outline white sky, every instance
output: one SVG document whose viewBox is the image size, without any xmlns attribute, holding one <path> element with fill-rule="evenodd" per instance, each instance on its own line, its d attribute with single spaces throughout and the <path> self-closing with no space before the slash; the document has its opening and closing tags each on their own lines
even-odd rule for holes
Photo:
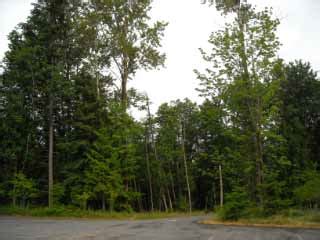
<svg viewBox="0 0 320 240">
<path fill-rule="evenodd" d="M 206 5 L 202 5 L 200 0 L 154 0 L 152 13 L 152 17 L 156 20 L 161 20 L 168 21 L 169 25 L 166 30 L 162 49 L 167 55 L 166 67 L 157 71 L 150 71 L 148 72 L 140 71 L 129 84 L 143 92 L 147 92 L 153 104 L 152 108 L 153 113 L 161 103 L 170 101 L 178 98 L 182 99 L 187 97 L 195 101 L 200 102 L 198 95 L 194 88 L 198 87 L 198 82 L 192 70 L 196 68 L 201 69 L 202 60 L 198 48 L 201 47 L 205 48 L 208 46 L 207 41 L 211 32 L 216 30 L 223 25 L 223 20 L 213 7 L 211 9 Z M 271 6 L 274 8 L 276 16 L 280 18 L 281 22 L 279 33 L 280 40 L 283 45 L 279 55 L 287 61 L 292 61 L 296 59 L 302 59 L 306 61 L 310 61 L 314 70 L 320 70 L 320 32 L 318 29 L 320 22 L 320 0 L 248 0 L 248 2 L 255 4 L 260 7 Z M 12 29 L 20 22 L 25 21 L 31 9 L 31 3 L 35 0 L 0 0 L 0 58 L 2 59 L 7 48 L 8 43 L 7 36 Z"/>
</svg>

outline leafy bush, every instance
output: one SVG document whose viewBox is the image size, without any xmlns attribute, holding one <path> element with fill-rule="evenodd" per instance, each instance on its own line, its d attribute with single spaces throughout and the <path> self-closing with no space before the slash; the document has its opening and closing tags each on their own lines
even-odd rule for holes
<svg viewBox="0 0 320 240">
<path fill-rule="evenodd" d="M 314 171 L 309 171 L 304 174 L 305 176 L 306 181 L 305 181 L 304 185 L 297 187 L 294 192 L 296 200 L 301 204 L 307 205 L 310 206 L 314 204 L 320 203 L 320 190 L 319 185 L 320 187 L 320 174 Z"/>
<path fill-rule="evenodd" d="M 182 196 L 180 196 L 178 200 L 177 207 L 178 210 L 181 211 L 187 211 L 188 207 L 188 203 L 186 198 Z"/>
<path fill-rule="evenodd" d="M 301 217 L 305 216 L 305 211 L 298 209 L 289 209 L 281 212 L 282 214 L 283 215 L 290 218 Z"/>
<path fill-rule="evenodd" d="M 247 194 L 246 192 L 241 190 L 242 189 L 239 189 L 235 191 L 226 195 L 226 203 L 223 207 L 219 209 L 217 213 L 219 218 L 223 220 L 238 220 L 238 219 L 247 215 L 247 209 L 250 205 L 249 199 Z"/>
<path fill-rule="evenodd" d="M 11 189 L 8 193 L 8 197 L 9 195 L 13 200 L 14 198 L 14 205 L 16 200 L 20 201 L 20 205 L 24 207 L 28 204 L 30 200 L 35 199 L 38 195 L 38 190 L 35 185 L 35 183 L 32 179 L 28 179 L 23 173 L 17 173 L 17 175 L 16 173 L 11 181 L 10 180 Z"/>
<path fill-rule="evenodd" d="M 53 186 L 53 200 L 55 205 L 59 205 L 60 204 L 62 199 L 64 196 L 65 192 L 65 188 L 63 184 L 59 183 L 55 183 Z"/>
<path fill-rule="evenodd" d="M 251 207 L 247 207 L 243 213 L 243 217 L 244 216 L 247 218 L 264 218 L 266 214 L 265 211 L 265 209 L 261 207 L 253 206 L 249 206 Z"/>
<path fill-rule="evenodd" d="M 80 209 L 86 210 L 87 208 L 87 203 L 91 196 L 91 194 L 87 192 L 82 192 L 80 193 L 76 192 L 72 192 L 72 199 L 74 203 L 80 207 L 82 208 Z"/>
</svg>

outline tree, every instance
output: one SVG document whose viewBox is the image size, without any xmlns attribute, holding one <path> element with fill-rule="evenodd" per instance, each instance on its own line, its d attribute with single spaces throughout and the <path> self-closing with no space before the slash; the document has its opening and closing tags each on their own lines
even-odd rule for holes
<svg viewBox="0 0 320 240">
<path fill-rule="evenodd" d="M 105 204 L 106 199 L 108 199 L 109 207 L 110 211 L 113 211 L 114 203 L 119 196 L 123 190 L 123 181 L 121 175 L 121 170 L 120 163 L 118 157 L 119 152 L 117 148 L 115 149 L 113 145 L 112 137 L 116 137 L 111 135 L 107 129 L 100 129 L 98 133 L 98 139 L 90 150 L 87 156 L 88 160 L 88 167 L 85 172 L 86 183 L 87 187 L 94 197 L 99 199 L 100 198 L 102 202 L 101 206 L 104 211 L 106 209 Z"/>
<path fill-rule="evenodd" d="M 244 0 L 243 1 L 239 0 L 219 0 L 213 1 L 215 0 L 209 0 L 208 3 L 210 5 L 215 5 L 216 9 L 219 11 L 223 11 L 223 13 L 227 13 L 232 12 L 237 10 L 241 4 L 241 2 L 247 3 L 246 2 L 248 1 Z M 204 4 L 208 2 L 205 0 L 203 2 Z"/>
<path fill-rule="evenodd" d="M 320 115 L 319 109 L 320 105 L 319 99 L 320 93 L 320 84 L 315 72 L 312 69 L 309 63 L 305 63 L 301 61 L 290 62 L 286 67 L 286 76 L 285 80 L 281 82 L 281 96 L 283 103 L 281 111 L 282 117 L 281 130 L 288 143 L 288 159 L 292 160 L 293 165 L 300 169 L 312 168 L 317 161 L 316 160 L 319 155 L 317 138 Z"/>
<path fill-rule="evenodd" d="M 8 194 L 13 200 L 13 205 L 15 208 L 16 204 L 16 200 L 19 200 L 21 204 L 19 204 L 23 207 L 27 206 L 29 201 L 37 197 L 38 195 L 38 191 L 35 185 L 35 184 L 34 180 L 26 178 L 25 174 L 20 173 L 16 173 L 10 182 L 11 186 L 11 189 Z"/>
<path fill-rule="evenodd" d="M 244 4 L 240 6 L 239 14 L 232 24 L 226 24 L 225 28 L 212 34 L 209 41 L 212 45 L 212 51 L 208 54 L 201 50 L 204 60 L 212 66 L 206 69 L 206 74 L 201 74 L 196 71 L 202 87 L 199 92 L 208 99 L 212 98 L 222 105 L 223 109 L 227 114 L 224 120 L 236 127 L 242 143 L 242 158 L 249 160 L 248 171 L 255 176 L 248 182 L 252 191 L 252 196 L 258 197 L 257 191 L 263 180 L 264 141 L 267 131 L 273 127 L 272 119 L 278 116 L 278 103 L 274 97 L 279 87 L 280 79 L 273 78 L 273 73 L 278 66 L 281 66 L 281 62 L 277 59 L 276 53 L 279 48 L 279 42 L 275 34 L 276 29 L 279 23 L 278 19 L 271 19 L 272 12 L 267 9 L 261 12 L 256 12 L 254 8 Z"/>
<path fill-rule="evenodd" d="M 305 172 L 313 172 L 319 170 L 319 147 L 320 105 L 320 83 L 315 72 L 311 68 L 310 64 L 299 60 L 288 64 L 285 68 L 286 75 L 285 79 L 281 82 L 281 89 L 280 94 L 283 104 L 281 108 L 281 112 L 280 131 L 286 142 L 287 147 L 286 156 L 291 165 L 287 169 L 288 175 L 287 184 L 290 186 L 295 186 L 299 189 L 297 192 L 301 203 L 303 196 L 307 196 L 309 187 L 313 184 L 310 176 L 314 176 L 315 182 L 317 174 L 305 174 Z M 291 189 L 291 195 L 293 189 Z"/>
<path fill-rule="evenodd" d="M 149 14 L 151 7 L 151 0 L 142 0 L 131 3 L 126 0 L 111 1 L 103 0 L 93 0 L 89 5 L 88 17 L 96 24 L 95 26 L 99 31 L 99 35 L 97 41 L 99 47 L 97 52 L 103 61 L 105 59 L 110 59 L 111 69 L 116 69 L 118 74 L 113 74 L 114 78 L 121 80 L 121 88 L 120 99 L 125 110 L 128 104 L 127 95 L 127 84 L 129 79 L 140 69 L 152 69 L 164 64 L 165 55 L 160 53 L 158 49 L 161 45 L 160 41 L 167 23 L 157 21 L 151 27 L 148 22 L 150 18 Z"/>
<path fill-rule="evenodd" d="M 159 107 L 157 121 L 159 127 L 157 140 L 159 152 L 159 162 L 161 162 L 162 179 L 161 182 L 165 182 L 164 187 L 167 190 L 171 184 L 172 191 L 172 195 L 176 200 L 178 208 L 192 210 L 192 181 L 191 174 L 192 170 L 191 162 L 194 155 L 194 139 L 196 138 L 195 119 L 197 112 L 197 106 L 189 100 L 187 99 L 183 102 L 178 100 L 170 104 L 172 105 L 164 104 Z M 168 198 L 170 203 L 171 196 L 168 193 Z M 177 181 L 173 181 L 175 177 Z"/>
</svg>

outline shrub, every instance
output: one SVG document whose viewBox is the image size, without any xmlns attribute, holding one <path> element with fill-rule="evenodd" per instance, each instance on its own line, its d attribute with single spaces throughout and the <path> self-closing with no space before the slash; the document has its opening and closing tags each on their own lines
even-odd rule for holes
<svg viewBox="0 0 320 240">
<path fill-rule="evenodd" d="M 53 186 L 53 200 L 55 205 L 57 205 L 61 204 L 61 201 L 64 196 L 65 192 L 65 188 L 63 184 L 59 183 L 55 183 Z"/>
<path fill-rule="evenodd" d="M 320 201 L 320 188 L 319 190 L 320 182 L 320 174 L 316 172 L 312 171 L 307 171 L 309 172 L 304 173 L 306 180 L 304 184 L 304 185 L 297 187 L 294 192 L 295 197 L 298 202 L 306 206 L 312 206 L 317 205 Z"/>
<path fill-rule="evenodd" d="M 16 200 L 20 201 L 20 205 L 24 208 L 27 204 L 28 206 L 29 201 L 37 197 L 38 195 L 38 190 L 35 185 L 35 183 L 32 179 L 28 179 L 23 173 L 17 173 L 17 175 L 16 173 L 11 181 L 10 180 L 11 189 L 8 193 L 8 197 L 9 196 L 13 199 L 14 205 Z"/>
<path fill-rule="evenodd" d="M 247 209 L 250 205 L 248 194 L 244 191 L 240 189 L 226 195 L 226 203 L 223 207 L 219 209 L 217 213 L 219 218 L 223 220 L 237 220 L 242 217 L 244 217 L 247 213 Z"/>
</svg>

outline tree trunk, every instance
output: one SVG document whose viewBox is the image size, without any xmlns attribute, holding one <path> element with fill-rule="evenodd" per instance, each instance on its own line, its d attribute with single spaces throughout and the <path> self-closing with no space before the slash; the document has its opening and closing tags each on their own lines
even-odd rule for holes
<svg viewBox="0 0 320 240">
<path fill-rule="evenodd" d="M 16 195 L 13 195 L 12 200 L 13 207 L 16 207 Z M 15 187 L 13 188 L 14 190 L 12 191 L 15 191 Z"/>
<path fill-rule="evenodd" d="M 111 214 L 113 211 L 114 203 L 114 199 L 111 197 L 110 196 L 109 203 L 109 210 Z"/>
<path fill-rule="evenodd" d="M 142 212 L 144 211 L 143 202 L 141 197 L 139 197 L 138 202 L 139 211 Z M 141 192 L 141 188 L 139 183 L 137 186 L 137 190 L 140 194 Z"/>
<path fill-rule="evenodd" d="M 106 206 L 105 195 L 106 194 L 102 193 L 102 197 L 101 201 L 102 205 L 102 210 L 105 211 L 106 210 Z"/>
<path fill-rule="evenodd" d="M 101 99 L 100 98 L 100 90 L 99 86 L 100 84 L 99 75 L 100 74 L 96 73 L 96 88 L 97 100 Z"/>
<path fill-rule="evenodd" d="M 53 98 L 51 93 L 50 92 L 49 101 L 49 146 L 48 165 L 48 205 L 50 209 L 53 205 Z"/>
<path fill-rule="evenodd" d="M 122 57 L 122 64 L 121 83 L 121 101 L 123 109 L 126 110 L 127 108 L 128 103 L 127 96 L 127 84 L 129 76 L 129 58 L 126 52 L 123 52 Z M 123 32 L 126 39 L 128 32 L 128 27 L 127 18 L 125 18 L 124 23 Z M 125 49 L 124 51 L 126 51 Z"/>
<path fill-rule="evenodd" d="M 219 165 L 219 171 L 220 187 L 220 206 L 223 207 L 224 201 L 223 184 L 222 171 L 222 167 L 220 163 Z"/>
<path fill-rule="evenodd" d="M 169 188 L 167 188 L 167 192 L 169 203 L 170 211 L 173 211 L 173 207 L 171 198 Z"/>
<path fill-rule="evenodd" d="M 53 87 L 53 67 L 55 67 L 55 61 L 53 51 L 54 53 L 54 43 L 56 35 L 49 42 L 48 57 L 49 63 L 52 68 L 50 71 L 49 86 L 49 91 L 48 95 L 49 99 L 49 111 L 48 120 L 49 124 L 48 129 L 49 130 L 48 135 L 49 140 L 48 163 L 48 205 L 50 209 L 53 205 L 53 143 L 53 138 L 54 130 L 53 126 L 54 122 L 53 117 L 53 108 L 54 104 Z M 49 9 L 48 16 L 49 20 L 50 28 L 55 27 L 56 22 L 55 21 L 55 12 L 54 10 L 55 6 L 55 2 L 53 1 L 49 1 L 47 2 Z"/>
<path fill-rule="evenodd" d="M 238 17 L 238 23 L 240 31 L 240 41 L 241 47 L 240 52 L 241 64 L 243 71 L 242 77 L 245 83 L 245 87 L 248 92 L 248 96 L 245 100 L 247 107 L 247 111 L 249 123 L 249 130 L 253 132 L 254 136 L 253 144 L 255 149 L 253 153 L 252 160 L 255 167 L 255 171 L 252 176 L 253 188 L 252 194 L 255 199 L 259 199 L 260 203 L 262 202 L 261 196 L 258 196 L 257 191 L 258 186 L 262 184 L 262 152 L 260 124 L 260 109 L 259 99 L 252 98 L 251 94 L 251 90 L 254 84 L 251 80 L 250 77 L 248 65 L 248 59 L 246 49 L 245 34 L 247 22 L 245 14 L 246 14 L 245 10 L 240 7 L 237 13 Z M 246 4 L 246 1 L 243 2 Z"/>
<path fill-rule="evenodd" d="M 147 109 L 148 119 L 149 129 L 151 137 L 151 141 L 154 154 L 155 160 L 158 164 L 159 161 L 158 170 L 160 185 L 159 189 L 160 203 L 161 203 L 161 198 L 163 194 L 163 186 L 161 185 L 162 177 L 162 165 L 158 158 L 158 156 L 156 144 L 154 135 L 153 130 L 153 125 L 151 121 L 151 114 L 150 110 L 149 101 L 148 96 L 146 101 L 147 105 Z M 159 204 L 159 208 L 160 206 L 161 204 Z M 166 205 L 165 208 L 167 208 Z"/>
<path fill-rule="evenodd" d="M 173 178 L 172 171 L 170 171 L 170 179 L 172 191 L 173 197 L 173 201 L 176 202 L 176 196 L 174 184 Z"/>
<path fill-rule="evenodd" d="M 164 193 L 162 196 L 162 197 L 165 210 L 165 212 L 168 212 L 168 208 L 166 200 L 166 197 Z"/>
<path fill-rule="evenodd" d="M 192 209 L 191 194 L 189 182 L 188 171 L 187 160 L 186 160 L 185 143 L 185 127 L 184 123 L 181 124 L 182 128 L 182 146 L 183 156 L 185 172 L 186 181 L 188 194 L 189 208 L 189 212 L 192 212 Z"/>
<path fill-rule="evenodd" d="M 151 210 L 152 212 L 154 211 L 153 194 L 152 183 L 150 167 L 149 154 L 148 147 L 148 143 L 147 138 L 148 138 L 147 134 L 148 136 L 148 130 L 145 138 L 145 147 L 146 161 L 147 167 L 148 183 L 149 187 L 150 201 Z"/>
</svg>

